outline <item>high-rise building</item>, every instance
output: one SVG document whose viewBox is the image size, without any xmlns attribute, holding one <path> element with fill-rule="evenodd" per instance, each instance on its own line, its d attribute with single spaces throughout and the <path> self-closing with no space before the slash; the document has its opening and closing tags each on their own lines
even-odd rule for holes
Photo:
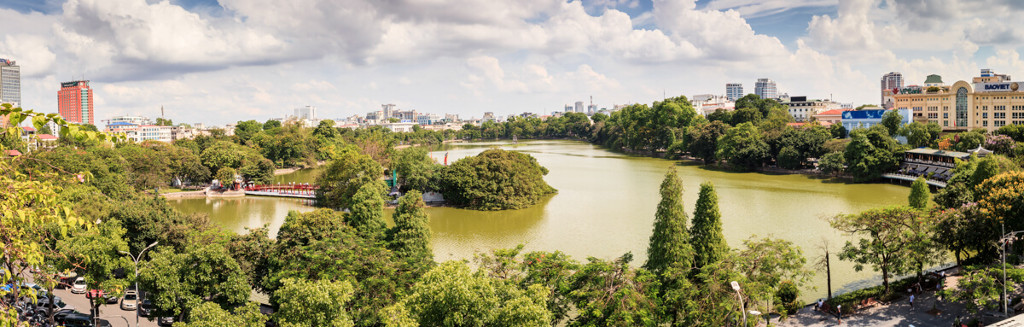
<svg viewBox="0 0 1024 327">
<path fill-rule="evenodd" d="M 8 103 L 15 107 L 21 106 L 21 99 L 20 68 L 15 61 L 0 58 L 0 104 L 4 103 Z M 8 120 L 6 116 L 0 115 L 0 128 L 6 127 Z"/>
<path fill-rule="evenodd" d="M 778 92 L 776 82 L 770 79 L 766 78 L 761 78 L 756 81 L 754 93 L 763 99 L 773 99 L 778 98 Z"/>
<path fill-rule="evenodd" d="M 80 124 L 94 124 L 93 92 L 87 80 L 80 80 L 61 83 L 61 88 L 58 93 L 58 112 L 68 122 Z"/>
<path fill-rule="evenodd" d="M 729 101 L 735 101 L 740 98 L 744 96 L 743 91 L 743 87 L 741 83 L 726 83 L 726 96 Z"/>
<path fill-rule="evenodd" d="M 17 65 L 15 61 L 0 58 L 0 103 L 9 103 L 16 107 L 21 106 L 21 89 L 20 66 Z"/>
<path fill-rule="evenodd" d="M 579 113 L 583 113 L 584 111 L 584 105 L 583 101 L 579 101 L 575 102 L 575 112 Z"/>
<path fill-rule="evenodd" d="M 304 120 L 316 120 L 316 107 L 312 106 L 307 106 L 294 109 L 294 115 L 297 119 Z"/>
<path fill-rule="evenodd" d="M 902 89 L 904 86 L 904 82 L 902 74 L 898 72 L 890 72 L 882 76 L 881 81 L 881 87 L 880 89 L 882 93 L 881 104 L 884 108 L 889 109 L 892 104 L 886 102 L 886 91 L 890 91 L 896 89 Z"/>
</svg>

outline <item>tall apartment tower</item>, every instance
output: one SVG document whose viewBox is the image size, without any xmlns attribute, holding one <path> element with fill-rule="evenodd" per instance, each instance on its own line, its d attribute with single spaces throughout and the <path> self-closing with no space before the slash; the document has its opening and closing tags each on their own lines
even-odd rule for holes
<svg viewBox="0 0 1024 327">
<path fill-rule="evenodd" d="M 729 101 L 735 101 L 740 98 L 744 96 L 743 91 L 743 87 L 741 83 L 726 83 L 726 96 Z"/>
<path fill-rule="evenodd" d="M 89 85 L 89 81 L 85 80 L 80 80 L 61 83 L 61 88 L 58 93 L 58 112 L 68 122 L 80 124 L 94 124 L 93 91 Z"/>
<path fill-rule="evenodd" d="M 575 112 L 579 113 L 583 113 L 584 111 L 584 102 L 582 101 L 579 101 L 575 102 Z"/>
<path fill-rule="evenodd" d="M 903 88 L 904 82 L 902 74 L 898 72 L 890 72 L 882 76 L 881 81 L 881 85 L 880 90 L 882 94 L 882 98 L 881 102 L 884 106 L 885 102 L 885 90 L 899 89 Z"/>
<path fill-rule="evenodd" d="M 0 58 L 0 103 L 9 103 L 16 107 L 21 106 L 21 87 L 20 66 L 17 65 L 15 61 Z"/>
<path fill-rule="evenodd" d="M 755 86 L 754 93 L 758 95 L 761 99 L 773 99 L 778 98 L 778 93 L 777 89 L 776 82 L 770 79 L 766 78 L 761 78 L 756 81 Z"/>
</svg>

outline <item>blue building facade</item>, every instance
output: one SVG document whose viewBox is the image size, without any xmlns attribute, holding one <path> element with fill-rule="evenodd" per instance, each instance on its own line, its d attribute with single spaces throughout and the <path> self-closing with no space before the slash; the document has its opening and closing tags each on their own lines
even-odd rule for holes
<svg viewBox="0 0 1024 327">
<path fill-rule="evenodd" d="M 880 124 L 883 116 L 889 110 L 881 109 L 875 110 L 866 110 L 846 111 L 842 113 L 842 125 L 849 133 L 856 129 L 865 128 L 869 128 L 875 125 Z M 909 124 L 912 120 L 911 109 L 891 109 L 893 110 L 897 110 L 902 117 L 901 125 Z"/>
</svg>

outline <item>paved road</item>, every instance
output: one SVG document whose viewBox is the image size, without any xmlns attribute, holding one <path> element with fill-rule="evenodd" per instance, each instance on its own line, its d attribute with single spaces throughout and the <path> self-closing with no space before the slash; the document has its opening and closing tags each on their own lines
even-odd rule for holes
<svg viewBox="0 0 1024 327">
<path fill-rule="evenodd" d="M 119 304 L 105 304 L 100 306 L 100 318 L 108 320 L 113 327 L 135 327 L 135 311 L 125 311 L 121 310 Z M 67 289 L 57 289 L 53 291 L 57 296 L 61 297 L 64 302 L 74 307 L 78 312 L 89 313 L 89 301 L 84 294 L 73 294 Z M 139 327 L 157 327 L 155 320 L 151 321 L 144 317 L 139 317 Z M 129 324 L 126 326 L 126 321 L 120 317 L 125 317 Z"/>
</svg>

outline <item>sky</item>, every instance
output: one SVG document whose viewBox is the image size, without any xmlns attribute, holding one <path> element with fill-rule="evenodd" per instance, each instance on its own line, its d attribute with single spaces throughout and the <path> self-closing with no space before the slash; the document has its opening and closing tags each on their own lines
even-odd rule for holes
<svg viewBox="0 0 1024 327">
<path fill-rule="evenodd" d="M 422 112 L 459 114 L 461 118 L 480 117 L 486 110 L 501 116 L 526 112 L 548 114 L 576 101 L 593 102 L 600 107 L 634 103 L 650 103 L 666 96 L 725 93 L 725 83 L 738 82 L 751 94 L 757 77 L 776 80 L 780 92 L 857 104 L 877 104 L 880 76 L 891 71 L 902 72 L 908 84 L 922 84 L 927 74 L 940 74 L 947 84 L 976 76 L 982 67 L 1013 76 L 1024 76 L 1024 30 L 1013 25 L 1024 12 L 1024 1 L 1007 0 L 531 0 L 0 0 L 0 58 L 16 59 L 22 70 L 22 107 L 42 112 L 57 112 L 56 95 L 61 81 L 88 79 L 94 89 L 96 122 L 118 115 L 159 116 L 163 106 L 166 118 L 179 122 L 217 125 L 252 119 L 261 121 L 287 115 L 299 106 L 316 105 L 320 118 L 342 118 L 377 110 L 385 103 Z"/>
</svg>

